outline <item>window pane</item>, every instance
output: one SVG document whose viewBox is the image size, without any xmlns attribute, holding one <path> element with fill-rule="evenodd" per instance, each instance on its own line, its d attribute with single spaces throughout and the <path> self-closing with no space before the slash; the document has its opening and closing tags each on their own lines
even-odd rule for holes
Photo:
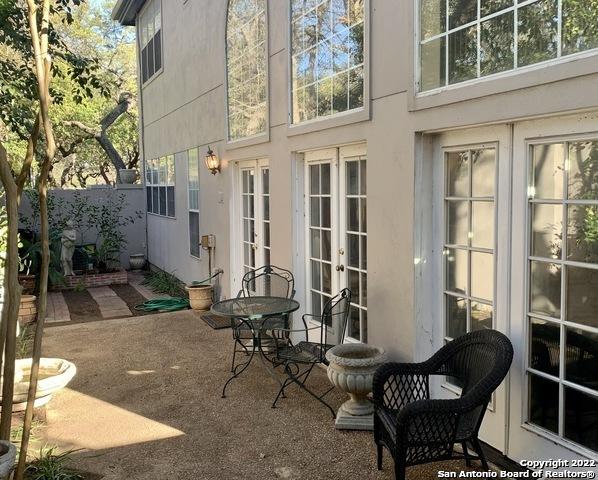
<svg viewBox="0 0 598 480">
<path fill-rule="evenodd" d="M 468 201 L 447 201 L 447 220 L 446 218 L 448 232 L 447 233 L 447 244 L 456 245 L 468 246 L 469 216 Z"/>
<path fill-rule="evenodd" d="M 320 230 L 316 229 L 310 229 L 311 235 L 310 233 L 311 239 L 311 252 L 310 250 L 311 257 L 315 258 L 319 258 L 321 257 L 320 250 Z"/>
<path fill-rule="evenodd" d="M 175 217 L 175 187 L 171 186 L 170 186 L 168 187 L 167 188 L 167 215 L 171 217 Z"/>
<path fill-rule="evenodd" d="M 166 216 L 167 214 L 166 192 L 166 187 L 159 187 L 160 207 L 160 215 Z"/>
<path fill-rule="evenodd" d="M 469 152 L 451 152 L 447 154 L 447 196 L 452 197 L 469 197 Z"/>
<path fill-rule="evenodd" d="M 589 263 L 598 263 L 598 207 L 594 206 L 572 205 L 568 207 L 567 255 L 567 259 L 571 260 Z"/>
<path fill-rule="evenodd" d="M 322 290 L 326 293 L 331 293 L 331 265 L 327 263 L 323 263 L 322 266 Z"/>
<path fill-rule="evenodd" d="M 598 48 L 598 9 L 578 0 L 562 0 L 562 51 L 564 55 L 595 48 Z"/>
<path fill-rule="evenodd" d="M 568 189 L 568 198 L 573 199 L 598 199 L 598 141 L 587 141 L 585 142 L 573 142 L 569 144 L 569 166 Z"/>
<path fill-rule="evenodd" d="M 475 150 L 471 152 L 472 164 L 472 197 L 494 197 L 495 181 L 495 161 L 496 153 L 495 149 L 483 149 L 481 150 Z"/>
<path fill-rule="evenodd" d="M 329 195 L 331 190 L 330 177 L 330 164 L 321 164 L 320 168 L 321 184 L 321 193 L 324 195 Z"/>
<path fill-rule="evenodd" d="M 558 433 L 559 388 L 558 383 L 543 378 L 536 375 L 530 374 L 529 383 L 530 396 L 529 411 L 529 418 L 530 422 L 555 433 Z"/>
<path fill-rule="evenodd" d="M 152 212 L 156 214 L 160 214 L 160 208 L 159 191 L 159 187 L 152 187 L 152 202 L 153 208 Z"/>
<path fill-rule="evenodd" d="M 556 264 L 534 261 L 531 262 L 530 309 L 532 312 L 554 317 L 559 318 L 561 314 L 561 267 Z"/>
<path fill-rule="evenodd" d="M 446 310 L 447 313 L 446 318 L 447 323 L 446 328 L 446 335 L 451 338 L 456 338 L 467 333 L 467 302 L 465 299 L 447 295 L 446 300 L 447 305 Z"/>
<path fill-rule="evenodd" d="M 566 352 L 565 378 L 570 381 L 594 390 L 598 392 L 598 333 L 589 332 L 578 329 L 567 328 L 566 333 Z"/>
<path fill-rule="evenodd" d="M 359 162 L 352 161 L 348 161 L 346 164 L 346 193 L 349 195 L 355 195 L 359 194 Z"/>
<path fill-rule="evenodd" d="M 567 307 L 567 320 L 573 322 L 592 327 L 598 328 L 598 270 L 566 266 L 567 278 L 567 291 L 566 295 Z"/>
<path fill-rule="evenodd" d="M 560 353 L 560 327 L 554 324 L 540 320 L 531 319 L 530 344 L 530 366 L 535 369 L 559 377 Z"/>
<path fill-rule="evenodd" d="M 560 259 L 562 252 L 562 220 L 563 210 L 562 205 L 546 204 L 531 204 L 531 253 L 533 256 L 556 259 Z"/>
<path fill-rule="evenodd" d="M 446 256 L 446 284 L 448 290 L 458 293 L 467 293 L 468 269 L 468 254 L 466 250 L 456 249 L 446 249 L 445 258 Z"/>
<path fill-rule="evenodd" d="M 189 212 L 189 228 L 190 250 L 190 254 L 199 258 L 200 254 L 200 249 L 199 226 L 199 214 L 196 212 Z"/>
<path fill-rule="evenodd" d="M 594 451 L 598 451 L 598 397 L 580 392 L 574 389 L 565 387 L 565 437 Z"/>
<path fill-rule="evenodd" d="M 494 248 L 494 225 L 495 221 L 494 214 L 494 204 L 491 202 L 474 202 L 472 204 L 472 226 L 471 245 L 474 247 L 492 249 Z"/>
<path fill-rule="evenodd" d="M 234 140 L 263 133 L 266 127 L 267 108 L 266 73 L 266 21 L 265 0 L 231 0 L 228 7 L 227 28 L 227 58 L 229 139 Z M 294 71 L 299 67 L 298 62 L 294 62 Z M 303 35 L 301 30 L 294 35 Z"/>
<path fill-rule="evenodd" d="M 533 64 L 553 58 L 557 56 L 558 35 L 557 16 L 557 0 L 541 0 L 518 9 L 518 66 L 524 66 Z"/>
<path fill-rule="evenodd" d="M 364 90 L 363 67 L 357 67 L 349 71 L 349 109 L 354 109 L 363 107 L 363 94 Z"/>
<path fill-rule="evenodd" d="M 493 328 L 493 307 L 490 305 L 478 302 L 471 302 L 471 331 L 489 329 Z"/>
<path fill-rule="evenodd" d="M 532 172 L 533 182 L 531 196 L 540 199 L 563 199 L 563 178 L 565 154 L 563 144 L 559 144 L 541 145 L 536 145 L 532 147 Z"/>
<path fill-rule="evenodd" d="M 486 21 L 481 24 L 481 31 L 480 72 L 482 76 L 488 75 L 512 69 L 514 68 L 514 28 L 513 11 L 493 18 Z"/>
<path fill-rule="evenodd" d="M 349 267 L 358 268 L 360 267 L 359 247 L 360 241 L 360 236 L 352 234 L 347 234 L 347 246 L 348 250 L 347 253 L 348 265 Z"/>
<path fill-rule="evenodd" d="M 421 0 L 420 8 L 421 30 L 422 39 L 435 36 L 445 31 L 446 25 L 446 4 L 445 0 Z"/>
<path fill-rule="evenodd" d="M 421 45 L 420 56 L 421 56 L 420 89 L 424 91 L 440 87 L 446 85 L 446 37 L 442 37 Z"/>
<path fill-rule="evenodd" d="M 352 307 L 350 311 L 349 328 L 348 334 L 351 338 L 360 339 L 360 309 Z"/>
<path fill-rule="evenodd" d="M 478 77 L 477 76 L 477 26 L 472 26 L 449 34 L 449 45 L 448 76 L 449 84 L 457 83 Z"/>
<path fill-rule="evenodd" d="M 323 230 L 321 231 L 322 241 L 322 256 L 323 260 L 331 261 L 331 231 L 329 230 Z"/>
<path fill-rule="evenodd" d="M 449 0 L 449 28 L 452 29 L 476 20 L 477 16 L 477 0 Z"/>
<path fill-rule="evenodd" d="M 162 49 L 161 40 L 161 31 L 158 31 L 154 38 L 154 68 L 157 73 L 161 68 L 162 54 L 161 47 Z"/>
<path fill-rule="evenodd" d="M 146 195 L 147 211 L 151 213 L 152 211 L 153 213 L 152 198 L 152 187 L 146 187 Z"/>
<path fill-rule="evenodd" d="M 508 7 L 513 6 L 513 0 L 480 0 L 480 12 L 482 17 L 486 16 L 499 11 Z"/>
<path fill-rule="evenodd" d="M 475 252 L 471 252 L 471 296 L 492 302 L 494 298 L 494 258 L 492 254 Z"/>
</svg>

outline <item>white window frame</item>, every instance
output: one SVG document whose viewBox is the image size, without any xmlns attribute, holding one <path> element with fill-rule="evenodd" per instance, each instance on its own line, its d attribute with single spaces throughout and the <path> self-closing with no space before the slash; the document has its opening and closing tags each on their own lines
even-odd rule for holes
<svg viewBox="0 0 598 480">
<path fill-rule="evenodd" d="M 158 192 L 161 187 L 165 188 L 166 214 L 160 214 L 160 195 L 158 194 L 158 212 L 154 211 L 153 202 L 151 212 L 148 207 L 147 212 L 150 215 L 154 215 L 163 218 L 176 219 L 176 163 L 174 154 L 170 154 L 155 158 L 146 161 L 146 191 L 149 187 L 153 192 L 153 188 L 158 188 Z M 168 188 L 172 189 L 174 197 L 173 199 L 174 211 L 173 215 L 168 215 Z M 163 179 L 160 178 L 160 161 L 164 158 L 166 162 L 166 169 L 163 175 Z M 168 165 L 171 160 L 172 162 L 172 176 L 169 180 L 168 169 Z M 155 162 L 159 162 L 156 168 Z M 156 181 L 153 174 L 158 180 Z"/>
<path fill-rule="evenodd" d="M 198 219 L 198 227 L 200 227 L 201 218 L 200 207 L 201 209 L 200 200 L 200 170 L 199 147 L 190 149 L 186 152 L 187 156 L 187 195 L 188 213 L 197 213 Z M 192 189 L 190 181 L 191 177 L 191 152 L 195 150 L 197 163 L 197 189 Z M 188 217 L 188 229 L 189 253 L 192 258 L 197 259 L 201 258 L 202 249 L 200 244 L 198 242 L 198 255 L 193 255 L 191 248 L 191 223 Z M 197 195 L 197 209 L 191 207 L 191 195 L 192 193 Z M 198 228 L 198 240 L 201 241 L 201 228 Z"/>
<path fill-rule="evenodd" d="M 238 148 L 262 143 L 270 141 L 270 76 L 269 61 L 270 57 L 269 40 L 269 0 L 264 0 L 265 6 L 264 14 L 265 18 L 265 67 L 266 111 L 266 119 L 264 131 L 244 138 L 234 139 L 230 139 L 229 114 L 229 88 L 228 53 L 227 49 L 228 43 L 228 14 L 231 0 L 227 0 L 226 5 L 226 11 L 224 17 L 224 64 L 225 62 L 224 89 L 225 135 L 226 142 L 224 146 L 228 149 Z"/>
<path fill-rule="evenodd" d="M 288 105 L 287 106 L 287 136 L 299 135 L 320 130 L 324 128 L 332 128 L 359 122 L 370 120 L 371 116 L 370 111 L 371 96 L 370 87 L 370 50 L 371 0 L 364 0 L 364 40 L 363 55 L 364 59 L 363 64 L 363 106 L 355 109 L 313 119 L 298 123 L 293 123 L 293 113 L 292 104 L 293 100 L 292 79 L 292 0 L 287 0 L 287 10 L 287 71 L 288 75 L 287 90 Z"/>
<path fill-rule="evenodd" d="M 450 248 L 455 249 L 454 245 L 448 245 L 447 230 L 448 226 L 447 201 L 452 198 L 446 195 L 447 167 L 447 154 L 457 152 L 488 149 L 495 149 L 495 165 L 494 172 L 495 176 L 493 201 L 494 213 L 494 225 L 492 254 L 493 258 L 493 277 L 492 320 L 493 328 L 497 327 L 497 301 L 498 295 L 497 291 L 498 269 L 498 205 L 499 183 L 499 160 L 500 150 L 498 142 L 489 142 L 455 146 L 442 148 L 442 203 L 441 224 L 442 252 L 440 288 L 440 307 L 442 314 L 442 338 L 444 343 L 453 339 L 448 335 L 446 301 L 448 295 L 457 298 L 462 298 L 469 302 L 483 303 L 483 299 L 478 299 L 471 294 L 471 263 L 468 259 L 467 269 L 468 279 L 468 292 L 460 295 L 447 289 L 446 281 L 447 275 L 447 267 L 445 259 L 445 249 Z M 461 388 L 451 383 L 445 377 L 441 387 L 457 394 L 461 394 Z M 471 252 L 481 252 L 485 249 L 469 245 L 462 251 Z M 466 333 L 471 331 L 470 309 L 468 307 L 466 325 Z M 488 407 L 489 411 L 494 411 L 495 396 L 493 395 Z M 471 197 L 471 184 L 470 191 L 465 201 L 470 202 L 478 197 Z M 468 174 L 469 183 L 472 181 L 471 164 L 470 162 Z M 468 221 L 473 220 L 470 212 Z"/>
<path fill-rule="evenodd" d="M 137 19 L 138 57 L 139 55 L 139 83 L 142 88 L 148 85 L 164 71 L 164 34 L 163 9 L 161 0 L 151 0 L 146 3 L 139 13 Z M 143 42 L 143 30 L 144 26 L 143 22 L 144 16 L 148 11 L 150 9 L 156 9 L 156 4 L 159 9 L 160 23 L 160 56 L 161 64 L 159 69 L 154 71 L 155 72 L 144 81 L 143 76 L 143 60 L 142 51 L 149 41 L 144 45 Z M 155 36 L 155 30 L 152 37 L 153 39 Z"/>
<path fill-rule="evenodd" d="M 563 64 L 598 54 L 598 48 L 586 50 L 562 56 L 562 0 L 558 0 L 557 39 L 557 57 L 517 68 L 518 50 L 518 42 L 514 41 L 514 68 L 485 76 L 480 76 L 480 25 L 487 20 L 501 16 L 510 12 L 514 12 L 514 40 L 517 37 L 518 9 L 542 0 L 526 0 L 484 17 L 480 19 L 480 0 L 478 0 L 478 16 L 476 20 L 449 30 L 448 0 L 442 0 L 446 2 L 446 27 L 445 32 L 430 37 L 424 41 L 429 42 L 442 37 L 446 37 L 445 54 L 445 84 L 439 87 L 423 91 L 421 89 L 421 47 L 422 43 L 420 7 L 421 0 L 414 0 L 415 41 L 414 90 L 416 97 L 423 97 L 434 96 L 440 92 L 458 89 L 482 82 L 486 82 L 516 75 L 556 65 Z M 448 69 L 449 62 L 448 47 L 448 34 L 469 28 L 477 24 L 477 77 L 469 80 L 452 84 L 448 83 L 449 74 Z"/>
</svg>

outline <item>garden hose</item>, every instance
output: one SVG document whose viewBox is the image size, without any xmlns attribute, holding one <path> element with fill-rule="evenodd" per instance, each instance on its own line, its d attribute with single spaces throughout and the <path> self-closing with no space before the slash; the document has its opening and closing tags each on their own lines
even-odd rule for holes
<svg viewBox="0 0 598 480">
<path fill-rule="evenodd" d="M 170 312 L 189 308 L 190 304 L 188 299 L 177 297 L 171 298 L 165 298 L 150 300 L 147 301 L 142 304 L 135 306 L 135 310 L 147 312 L 152 312 L 156 311 L 161 312 Z"/>
<path fill-rule="evenodd" d="M 223 273 L 223 271 L 219 269 L 214 274 L 207 278 L 201 281 L 193 281 L 191 284 L 191 286 L 196 286 L 201 285 L 207 283 L 211 283 L 211 280 L 215 278 L 219 275 Z"/>
</svg>

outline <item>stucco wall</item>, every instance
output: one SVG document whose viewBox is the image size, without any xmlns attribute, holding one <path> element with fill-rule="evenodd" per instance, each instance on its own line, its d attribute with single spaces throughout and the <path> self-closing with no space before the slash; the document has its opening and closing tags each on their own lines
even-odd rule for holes
<svg viewBox="0 0 598 480">
<path fill-rule="evenodd" d="M 145 205 L 145 191 L 140 185 L 136 186 L 124 186 L 116 188 L 93 188 L 82 190 L 66 190 L 58 189 L 50 190 L 49 194 L 55 198 L 63 199 L 65 204 L 73 201 L 73 197 L 77 192 L 88 198 L 91 204 L 99 205 L 111 198 L 116 201 L 120 195 L 124 195 L 126 205 L 122 213 L 123 216 L 132 216 L 136 218 L 134 223 L 123 227 L 123 232 L 127 241 L 127 245 L 120 257 L 121 265 L 125 268 L 129 268 L 129 254 L 146 253 L 146 226 Z M 20 207 L 20 215 L 31 217 L 31 207 L 28 197 L 24 194 Z M 97 230 L 91 229 L 84 233 L 83 242 L 88 243 L 93 243 L 97 237 Z M 78 231 L 77 240 L 77 245 L 82 243 L 82 234 Z M 137 218 L 136 212 L 142 212 L 141 218 Z"/>
<path fill-rule="evenodd" d="M 240 147 L 225 144 L 225 23 L 227 2 L 222 0 L 194 0 L 187 3 L 163 1 L 163 72 L 142 89 L 143 111 L 144 157 L 152 158 L 200 146 L 200 161 L 210 144 L 224 162 L 221 175 L 212 176 L 203 166 L 200 170 L 201 234 L 213 233 L 217 236 L 216 266 L 224 268 L 223 293 L 230 296 L 231 284 L 230 246 L 233 167 L 238 160 L 269 158 L 272 190 L 272 263 L 295 270 L 301 269 L 294 251 L 297 224 L 293 206 L 295 152 L 359 142 L 367 143 L 368 173 L 368 286 L 369 342 L 386 347 L 392 356 L 408 359 L 425 356 L 432 347 L 416 352 L 416 344 L 426 345 L 437 318 L 415 316 L 415 218 L 427 215 L 426 209 L 415 211 L 415 171 L 429 159 L 424 155 L 419 133 L 551 115 L 598 106 L 598 63 L 595 57 L 570 61 L 551 67 L 532 69 L 497 79 L 482 80 L 474 86 L 458 86 L 441 93 L 416 98 L 413 87 L 413 6 L 416 2 L 370 0 L 370 120 L 338 126 L 323 120 L 314 132 L 295 135 L 288 125 L 288 1 L 274 0 L 268 1 L 270 127 L 268 140 L 255 145 Z M 186 205 L 186 164 L 184 155 L 176 155 L 177 203 L 176 220 L 148 215 L 149 255 L 152 262 L 187 281 L 207 275 L 207 257 L 197 260 L 189 256 Z M 299 284 L 298 297 L 304 295 Z"/>
</svg>

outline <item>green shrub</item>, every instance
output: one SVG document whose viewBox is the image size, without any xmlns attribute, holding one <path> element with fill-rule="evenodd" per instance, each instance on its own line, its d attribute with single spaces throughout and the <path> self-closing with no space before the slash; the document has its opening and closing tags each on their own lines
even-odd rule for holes
<svg viewBox="0 0 598 480">
<path fill-rule="evenodd" d="M 184 283 L 172 274 L 161 270 L 157 271 L 153 271 L 146 274 L 142 283 L 143 285 L 147 286 L 155 292 L 169 295 L 173 297 L 181 297 L 183 298 L 187 297 L 187 293 L 184 288 Z"/>
</svg>

